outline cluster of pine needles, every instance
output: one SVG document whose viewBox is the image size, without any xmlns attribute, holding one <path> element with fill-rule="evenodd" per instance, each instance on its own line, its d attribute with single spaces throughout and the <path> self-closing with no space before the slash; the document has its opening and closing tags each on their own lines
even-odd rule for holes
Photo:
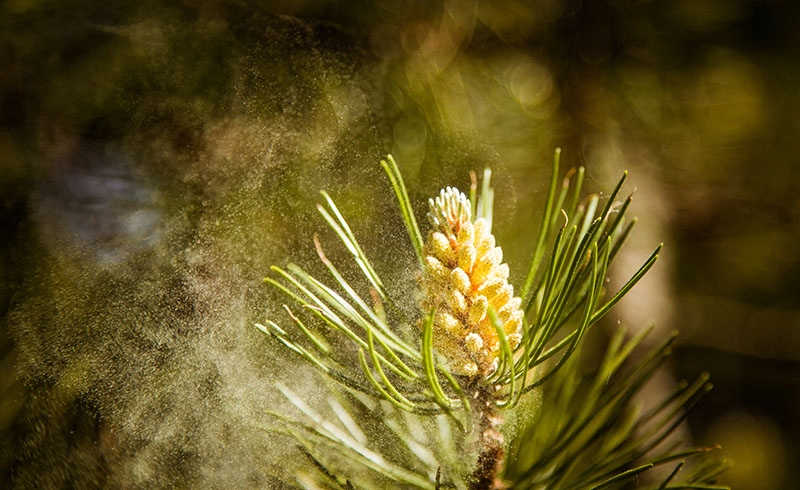
<svg viewBox="0 0 800 490">
<path fill-rule="evenodd" d="M 580 354 L 586 335 L 655 264 L 661 244 L 618 291 L 607 292 L 607 272 L 637 220 L 625 220 L 631 198 L 618 199 L 626 174 L 608 196 L 582 196 L 584 168 L 574 169 L 559 179 L 559 154 L 557 150 L 541 225 L 522 284 L 517 285 L 518 305 L 524 317 L 515 343 L 490 305 L 486 314 L 496 360 L 491 372 L 468 375 L 453 369 L 453 361 L 437 348 L 437 309 L 423 310 L 424 298 L 393 298 L 329 193 L 322 192 L 321 216 L 339 238 L 362 275 L 358 283 L 349 279 L 327 258 L 317 238 L 314 245 L 330 276 L 324 281 L 295 264 L 272 268 L 273 274 L 264 280 L 286 296 L 284 327 L 274 319 L 255 325 L 279 346 L 288 349 L 323 375 L 328 392 L 325 407 L 314 406 L 289 386 L 278 387 L 297 410 L 294 414 L 274 413 L 274 429 L 292 437 L 306 461 L 282 476 L 288 485 L 303 488 L 474 488 L 577 489 L 649 488 L 656 489 L 722 489 L 715 481 L 727 465 L 711 447 L 693 447 L 675 435 L 690 409 L 711 387 L 705 374 L 692 383 L 680 383 L 673 392 L 643 411 L 637 394 L 668 357 L 674 335 L 647 349 L 642 342 L 652 328 L 633 336 L 622 326 L 609 342 L 602 361 L 587 373 Z M 396 198 L 421 277 L 428 270 L 427 247 L 398 167 L 391 155 L 382 164 Z M 493 196 L 490 170 L 485 170 L 461 201 L 471 206 L 465 216 L 492 224 Z"/>
</svg>

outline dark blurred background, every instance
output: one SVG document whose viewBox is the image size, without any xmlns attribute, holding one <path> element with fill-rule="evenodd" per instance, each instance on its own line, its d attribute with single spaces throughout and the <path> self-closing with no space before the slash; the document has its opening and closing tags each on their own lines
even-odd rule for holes
<svg viewBox="0 0 800 490">
<path fill-rule="evenodd" d="M 277 402 L 270 384 L 282 376 L 280 359 L 264 358 L 264 346 L 250 325 L 270 313 L 261 280 L 271 264 L 314 257 L 309 238 L 321 226 L 313 208 L 319 188 L 331 190 L 368 246 L 388 252 L 383 261 L 400 260 L 391 246 L 403 238 L 377 161 L 388 152 L 394 154 L 419 205 L 445 185 L 467 186 L 469 170 L 491 165 L 497 188 L 496 233 L 512 269 L 527 260 L 555 148 L 562 147 L 562 166 L 586 165 L 590 190 L 609 189 L 626 168 L 640 222 L 618 272 L 619 279 L 663 240 L 666 248 L 656 269 L 615 314 L 632 329 L 655 320 L 659 336 L 675 328 L 681 331 L 670 366 L 676 378 L 692 378 L 708 370 L 716 387 L 688 418 L 692 436 L 700 444 L 720 443 L 734 465 L 722 480 L 738 489 L 791 489 L 800 479 L 800 112 L 800 3 L 789 0 L 477 1 L 140 1 L 7 0 L 0 5 L 0 224 L 0 486 L 22 488 L 277 487 L 269 454 L 281 453 L 280 443 L 258 435 L 259 414 Z"/>
</svg>

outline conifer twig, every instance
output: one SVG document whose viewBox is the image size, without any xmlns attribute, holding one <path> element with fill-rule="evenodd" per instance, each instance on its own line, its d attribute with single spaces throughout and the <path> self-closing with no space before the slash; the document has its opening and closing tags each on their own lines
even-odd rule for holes
<svg viewBox="0 0 800 490">
<path fill-rule="evenodd" d="M 627 176 L 626 172 L 603 203 L 598 195 L 581 198 L 584 168 L 570 170 L 558 186 L 560 153 L 557 149 L 543 217 L 519 295 L 509 280 L 509 268 L 492 232 L 494 193 L 488 168 L 480 178 L 472 172 L 469 196 L 449 186 L 428 201 L 428 233 L 421 231 L 397 163 L 390 155 L 382 162 L 417 260 L 417 292 L 406 297 L 393 297 L 332 198 L 326 191 L 318 211 L 355 263 L 368 289 L 364 292 L 327 257 L 316 234 L 313 244 L 330 277 L 327 283 L 294 264 L 275 268 L 265 281 L 298 307 L 283 306 L 293 328 L 283 328 L 271 319 L 256 327 L 333 381 L 330 420 L 285 385 L 278 388 L 305 417 L 305 422 L 275 413 L 281 431 L 294 436 L 323 481 L 343 488 L 384 487 L 500 489 L 505 488 L 616 488 L 660 465 L 680 461 L 658 488 L 716 488 L 714 478 L 725 466 L 714 460 L 692 472 L 683 471 L 685 458 L 700 456 L 705 450 L 660 447 L 710 385 L 705 374 L 692 384 L 684 384 L 649 413 L 637 417 L 632 408 L 634 396 L 664 361 L 674 335 L 622 372 L 647 332 L 626 341 L 621 330 L 611 341 L 594 379 L 581 389 L 578 360 L 586 334 L 651 270 L 661 249 L 659 245 L 624 285 L 610 296 L 606 290 L 607 274 L 636 220 L 624 221 L 631 199 L 616 201 Z M 510 417 L 535 421 L 509 433 L 505 422 Z M 351 415 L 343 400 L 358 408 L 360 416 Z M 376 428 L 361 430 L 364 417 Z M 538 408 L 531 410 L 530 398 L 539 399 Z"/>
</svg>

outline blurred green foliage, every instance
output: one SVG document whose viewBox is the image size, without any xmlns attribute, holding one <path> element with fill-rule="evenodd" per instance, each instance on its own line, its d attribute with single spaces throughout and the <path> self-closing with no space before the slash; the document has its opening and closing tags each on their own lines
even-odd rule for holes
<svg viewBox="0 0 800 490">
<path fill-rule="evenodd" d="M 418 206 L 444 185 L 468 186 L 467 170 L 492 166 L 497 180 L 496 231 L 513 271 L 532 241 L 554 146 L 564 147 L 563 161 L 586 164 L 591 186 L 606 189 L 624 167 L 641 188 L 632 211 L 641 217 L 647 246 L 666 240 L 663 275 L 642 292 L 636 305 L 668 304 L 658 326 L 680 329 L 673 369 L 682 378 L 711 370 L 716 388 L 689 421 L 699 443 L 721 442 L 739 465 L 724 478 L 736 488 L 789 488 L 800 479 L 800 246 L 800 179 L 799 4 L 786 0 L 735 0 L 595 1 L 563 0 L 443 1 L 385 0 L 366 3 L 329 1 L 81 2 L 62 0 L 10 0 L 0 5 L 0 324 L 0 432 L 8 442 L 0 452 L 3 485 L 15 471 L 18 486 L 60 457 L 53 486 L 148 457 L 146 436 L 135 432 L 120 413 L 134 406 L 142 388 L 172 394 L 177 405 L 190 397 L 157 370 L 187 370 L 206 380 L 228 373 L 210 352 L 240 349 L 242 358 L 258 364 L 252 338 L 231 333 L 229 326 L 258 319 L 265 298 L 257 283 L 271 263 L 312 257 L 313 206 L 318 188 L 345 189 L 336 201 L 379 250 L 398 237 L 375 163 L 388 151 L 396 156 Z M 166 485 L 203 481 L 192 461 L 206 461 L 196 422 L 185 422 L 183 443 L 196 449 L 159 469 Z M 214 397 L 231 396 L 222 383 L 207 382 Z M 115 444 L 128 449 L 122 456 L 97 455 Z M 103 364 L 114 356 L 126 360 L 125 370 Z M 99 440 L 107 445 L 84 453 L 74 450 Z M 196 345 L 207 332 L 220 344 Z M 211 409 L 196 420 L 212 420 L 218 413 Z M 51 456 L 43 448 L 59 440 Z"/>
</svg>

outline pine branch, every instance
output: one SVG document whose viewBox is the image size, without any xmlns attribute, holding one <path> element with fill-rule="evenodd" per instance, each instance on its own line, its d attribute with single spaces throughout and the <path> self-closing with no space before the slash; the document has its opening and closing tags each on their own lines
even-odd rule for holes
<svg viewBox="0 0 800 490">
<path fill-rule="evenodd" d="M 723 465 L 713 459 L 689 473 L 684 459 L 696 459 L 706 448 L 684 450 L 662 445 L 710 385 L 705 375 L 680 389 L 647 414 L 637 414 L 633 398 L 668 356 L 672 336 L 622 372 L 645 334 L 626 341 L 622 331 L 612 340 L 593 380 L 581 390 L 580 353 L 585 334 L 625 296 L 656 262 L 661 244 L 617 293 L 606 294 L 606 274 L 636 221 L 624 222 L 631 199 L 616 201 L 628 174 L 624 174 L 601 208 L 599 196 L 580 197 L 585 170 L 570 170 L 558 187 L 559 155 L 557 150 L 541 227 L 519 295 L 508 281 L 509 269 L 492 234 L 493 195 L 488 168 L 480 181 L 473 172 L 469 197 L 450 186 L 429 201 L 429 232 L 422 234 L 397 164 L 391 156 L 382 162 L 418 263 L 420 301 L 416 318 L 405 318 L 409 298 L 393 298 L 329 193 L 317 210 L 342 243 L 369 286 L 366 293 L 353 285 L 326 256 L 316 236 L 314 245 L 330 276 L 327 283 L 294 264 L 275 268 L 265 282 L 283 294 L 293 306 L 283 305 L 294 328 L 284 328 L 272 320 L 255 326 L 331 380 L 329 403 L 332 413 L 319 413 L 288 387 L 279 387 L 306 421 L 275 413 L 277 427 L 294 437 L 322 480 L 343 489 L 392 485 L 422 488 L 618 488 L 662 465 L 679 462 L 657 488 L 711 488 Z M 504 421 L 510 416 L 531 422 L 512 431 Z M 418 331 L 415 341 L 400 333 Z"/>
</svg>

